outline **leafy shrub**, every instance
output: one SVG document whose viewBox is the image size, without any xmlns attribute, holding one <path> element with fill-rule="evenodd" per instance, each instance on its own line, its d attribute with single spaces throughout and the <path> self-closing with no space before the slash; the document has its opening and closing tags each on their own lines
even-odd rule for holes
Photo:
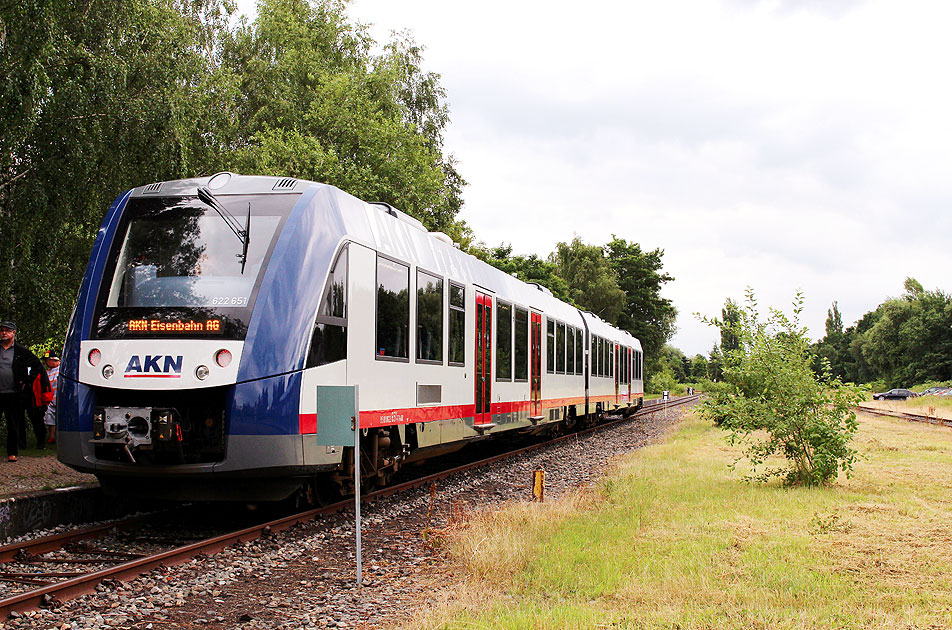
<svg viewBox="0 0 952 630">
<path fill-rule="evenodd" d="M 711 325 L 728 326 L 739 341 L 739 348 L 726 353 L 724 369 L 727 386 L 714 389 L 700 408 L 703 415 L 729 432 L 728 443 L 744 447 L 742 454 L 735 463 L 746 457 L 754 471 L 746 478 L 763 481 L 782 476 L 788 485 L 817 485 L 832 482 L 841 471 L 850 476 L 857 453 L 849 444 L 857 429 L 855 413 L 850 408 L 864 397 L 859 390 L 832 377 L 827 361 L 822 377 L 817 377 L 811 368 L 810 342 L 798 320 L 803 308 L 803 293 L 797 293 L 791 318 L 772 307 L 766 320 L 761 322 L 753 290 L 747 289 L 747 303 L 738 321 L 727 323 L 701 317 L 702 321 Z M 786 458 L 787 466 L 771 467 L 767 461 L 775 455 Z"/>
<path fill-rule="evenodd" d="M 645 391 L 659 394 L 666 390 L 670 391 L 672 396 L 678 394 L 683 394 L 685 390 L 685 386 L 677 382 L 675 375 L 669 366 L 665 366 L 662 370 L 649 375 L 646 382 Z"/>
</svg>

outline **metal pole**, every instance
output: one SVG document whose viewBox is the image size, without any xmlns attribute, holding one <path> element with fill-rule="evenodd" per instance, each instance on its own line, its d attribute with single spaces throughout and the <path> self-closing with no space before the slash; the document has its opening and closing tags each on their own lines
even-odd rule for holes
<svg viewBox="0 0 952 630">
<path fill-rule="evenodd" d="M 357 573 L 357 588 L 359 589 L 362 584 L 362 560 L 361 519 L 360 464 L 360 432 L 359 407 L 359 394 L 358 385 L 354 385 L 354 408 L 355 412 L 354 421 L 355 447 L 354 453 L 355 513 L 356 551 Z"/>
</svg>

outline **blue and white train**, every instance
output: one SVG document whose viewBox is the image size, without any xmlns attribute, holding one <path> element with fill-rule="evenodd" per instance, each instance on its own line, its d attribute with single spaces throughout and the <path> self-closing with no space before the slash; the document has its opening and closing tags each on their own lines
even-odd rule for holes
<svg viewBox="0 0 952 630">
<path fill-rule="evenodd" d="M 112 205 L 96 238 L 65 344 L 58 391 L 58 456 L 74 469 L 96 475 L 107 492 L 183 500 L 280 500 L 327 480 L 345 488 L 353 473 L 354 447 L 324 446 L 326 425 L 317 411 L 317 387 L 359 384 L 362 470 L 381 485 L 403 464 L 452 451 L 476 439 L 555 430 L 596 419 L 604 411 L 636 409 L 643 401 L 642 347 L 636 338 L 553 297 L 545 288 L 523 282 L 460 251 L 445 234 L 427 232 L 420 222 L 385 204 L 366 203 L 331 186 L 304 180 L 220 173 L 211 177 L 157 183 L 124 192 Z"/>
</svg>

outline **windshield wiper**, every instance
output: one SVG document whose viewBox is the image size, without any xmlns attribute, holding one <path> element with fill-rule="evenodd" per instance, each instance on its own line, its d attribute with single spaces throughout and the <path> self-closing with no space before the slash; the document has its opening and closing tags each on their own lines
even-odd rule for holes
<svg viewBox="0 0 952 630">
<path fill-rule="evenodd" d="M 250 228 L 251 206 L 249 201 L 247 216 L 245 225 L 243 229 L 236 217 L 229 212 L 218 200 L 207 187 L 202 186 L 198 188 L 197 194 L 199 199 L 204 203 L 216 211 L 228 227 L 232 231 L 242 244 L 242 253 L 236 255 L 239 259 L 241 263 L 241 272 L 243 275 L 247 258 L 247 254 L 250 238 Z"/>
</svg>

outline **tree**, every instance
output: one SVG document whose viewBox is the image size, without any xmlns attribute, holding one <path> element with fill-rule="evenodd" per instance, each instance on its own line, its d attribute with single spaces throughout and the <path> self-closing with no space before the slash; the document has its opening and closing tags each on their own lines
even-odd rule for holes
<svg viewBox="0 0 952 630">
<path fill-rule="evenodd" d="M 720 329 L 721 344 L 720 345 L 722 352 L 725 354 L 738 350 L 741 344 L 734 331 L 737 329 L 741 319 L 741 312 L 737 302 L 730 298 L 727 298 L 721 311 L 722 315 Z"/>
<path fill-rule="evenodd" d="M 612 239 L 605 248 L 609 263 L 614 271 L 618 286 L 624 292 L 625 304 L 617 319 L 618 327 L 626 330 L 641 341 L 645 356 L 645 370 L 649 373 L 658 367 L 662 348 L 676 331 L 677 311 L 671 301 L 661 295 L 664 284 L 673 281 L 673 277 L 663 271 L 662 266 L 663 249 L 656 249 L 645 253 L 637 243 L 630 243 L 613 235 Z"/>
<path fill-rule="evenodd" d="M 828 364 L 833 375 L 843 380 L 856 381 L 850 377 L 855 371 L 854 360 L 849 350 L 850 339 L 843 329 L 842 318 L 835 300 L 830 308 L 825 324 L 826 335 L 813 348 L 814 360 L 813 367 L 816 374 L 821 375 Z"/>
<path fill-rule="evenodd" d="M 723 354 L 716 342 L 709 353 L 708 364 L 709 378 L 715 381 L 723 381 Z"/>
<path fill-rule="evenodd" d="M 863 358 L 889 386 L 909 386 L 916 383 L 945 380 L 952 376 L 952 298 L 939 291 L 923 291 L 920 286 L 918 290 L 908 291 L 902 298 L 888 300 L 877 308 L 875 322 L 862 335 L 857 345 Z"/>
<path fill-rule="evenodd" d="M 405 36 L 396 37 L 377 55 L 364 28 L 349 23 L 339 0 L 262 0 L 255 22 L 230 26 L 234 0 L 130 0 L 122 2 L 56 2 L 25 0 L 0 4 L 0 214 L 5 238 L 0 239 L 0 286 L 5 297 L 0 315 L 18 321 L 24 340 L 60 345 L 91 247 L 109 203 L 125 189 L 150 182 L 211 174 L 221 170 L 300 177 L 330 183 L 369 201 L 386 201 L 419 218 L 429 229 L 444 231 L 465 244 L 472 238 L 468 227 L 457 219 L 464 183 L 451 156 L 444 155 L 442 134 L 449 117 L 438 75 L 422 71 L 422 49 Z"/>
<path fill-rule="evenodd" d="M 299 177 L 332 184 L 364 200 L 387 202 L 421 220 L 429 230 L 443 231 L 455 238 L 465 237 L 468 229 L 456 217 L 462 204 L 461 191 L 465 183 L 457 172 L 453 158 L 443 156 L 443 131 L 450 118 L 438 75 L 421 70 L 422 49 L 405 34 L 390 42 L 378 57 L 371 53 L 373 42 L 362 27 L 350 24 L 340 0 L 261 0 L 256 21 L 227 35 L 222 64 L 239 79 L 238 124 L 234 132 L 235 152 L 224 155 L 224 167 L 245 172 Z"/>
<path fill-rule="evenodd" d="M 696 354 L 694 358 L 691 361 L 691 381 L 696 382 L 710 378 L 709 371 L 709 362 L 702 354 Z"/>
<path fill-rule="evenodd" d="M 816 377 L 811 368 L 810 344 L 799 318 L 803 308 L 802 293 L 796 296 L 791 317 L 771 307 L 766 320 L 761 320 L 754 294 L 748 289 L 746 306 L 736 324 L 729 326 L 739 342 L 738 348 L 725 353 L 725 377 L 729 387 L 713 391 L 701 406 L 703 415 L 729 432 L 728 443 L 744 447 L 739 459 L 747 458 L 754 469 L 748 478 L 764 481 L 781 476 L 788 485 L 817 485 L 832 482 L 841 471 L 850 477 L 857 453 L 849 444 L 858 427 L 852 407 L 863 397 L 857 389 L 843 384 L 827 370 L 822 379 Z M 772 467 L 773 456 L 786 458 L 787 466 Z M 702 318 L 708 324 L 723 327 L 724 321 Z"/>
<path fill-rule="evenodd" d="M 564 279 L 559 275 L 557 266 L 550 261 L 541 259 L 534 254 L 527 256 L 513 255 L 511 245 L 502 244 L 492 249 L 480 244 L 469 247 L 469 253 L 525 282 L 536 283 L 550 290 L 556 298 L 572 303 L 569 287 Z"/>
<path fill-rule="evenodd" d="M 602 246 L 586 245 L 577 237 L 570 243 L 559 242 L 548 260 L 555 265 L 559 275 L 566 281 L 573 302 L 582 308 L 591 312 L 611 324 L 615 325 L 625 305 L 626 294 L 619 288 L 615 272 L 606 258 Z"/>
<path fill-rule="evenodd" d="M 210 33 L 225 23 L 228 7 L 221 1 L 130 0 L 126 2 L 45 2 L 27 0 L 0 4 L 0 208 L 4 237 L 0 242 L 0 285 L 4 294 L 3 316 L 18 320 L 23 338 L 32 342 L 61 341 L 91 246 L 109 202 L 129 185 L 182 176 L 197 168 L 191 158 L 198 154 L 186 148 L 219 109 L 208 106 L 211 93 L 207 81 L 212 72 L 206 49 Z"/>
</svg>

